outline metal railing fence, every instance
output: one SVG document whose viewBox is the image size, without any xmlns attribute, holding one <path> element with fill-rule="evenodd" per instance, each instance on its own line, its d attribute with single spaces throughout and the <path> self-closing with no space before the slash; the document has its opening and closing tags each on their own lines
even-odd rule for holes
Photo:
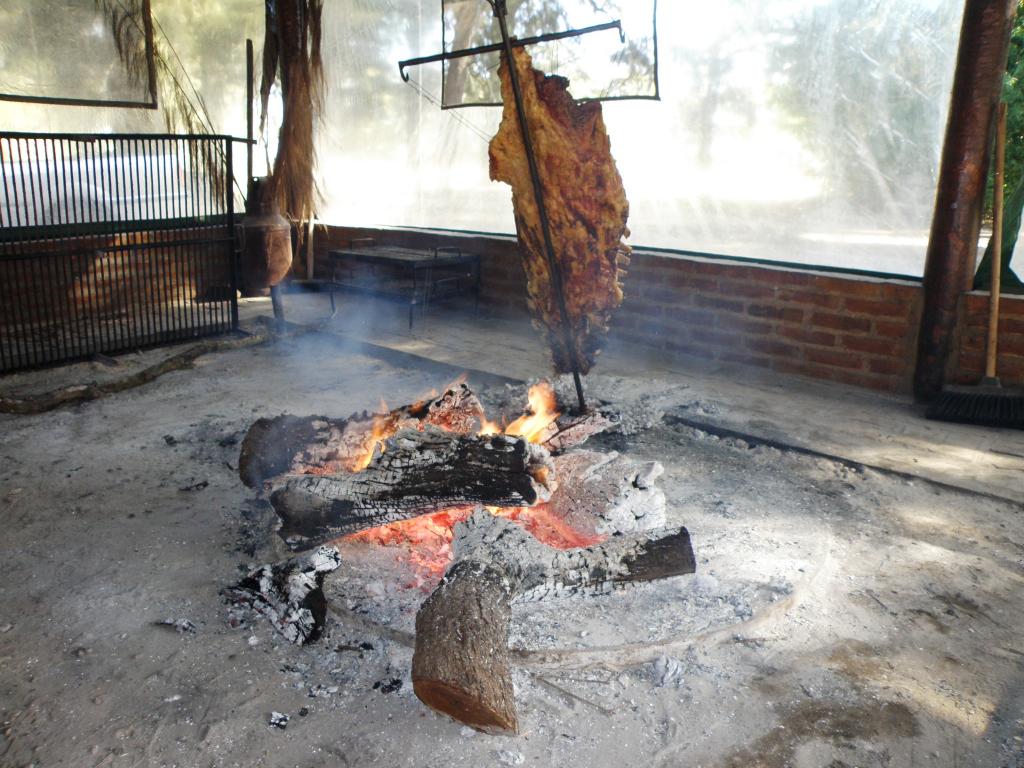
<svg viewBox="0 0 1024 768">
<path fill-rule="evenodd" d="M 86 358 L 97 353 L 116 353 L 174 341 L 227 332 L 237 328 L 232 138 L 226 136 L 126 134 L 40 134 L 0 132 L 0 372 Z"/>
</svg>

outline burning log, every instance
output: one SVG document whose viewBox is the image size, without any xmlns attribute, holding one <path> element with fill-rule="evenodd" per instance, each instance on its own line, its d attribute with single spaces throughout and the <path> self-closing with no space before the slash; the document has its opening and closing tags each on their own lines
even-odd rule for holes
<svg viewBox="0 0 1024 768">
<path fill-rule="evenodd" d="M 509 521 L 478 511 L 457 528 L 454 564 L 417 613 L 412 675 L 415 694 L 427 705 L 479 730 L 517 732 L 517 723 L 507 646 L 512 602 L 553 596 L 602 593 L 624 585 L 695 572 L 695 559 L 687 530 L 683 527 L 651 533 L 647 539 L 616 537 L 593 547 L 560 551 L 545 547 Z"/>
<path fill-rule="evenodd" d="M 451 507 L 481 504 L 496 506 L 530 506 L 550 498 L 552 462 L 546 449 L 519 438 L 503 435 L 462 435 L 427 426 L 422 431 L 404 429 L 385 442 L 382 451 L 359 473 L 295 477 L 271 495 L 271 502 L 282 521 L 281 537 L 299 541 L 304 549 L 347 534 Z"/>
<path fill-rule="evenodd" d="M 581 416 L 562 416 L 550 424 L 543 434 L 540 441 L 552 454 L 563 453 L 569 449 L 583 444 L 590 437 L 605 431 L 616 424 L 606 415 L 598 411 L 591 411 Z"/>
<path fill-rule="evenodd" d="M 239 460 L 239 476 L 247 486 L 257 488 L 265 482 L 287 474 L 320 474 L 363 469 L 373 455 L 376 443 L 404 428 L 419 429 L 429 424 L 456 432 L 476 432 L 484 421 L 483 408 L 476 396 L 465 383 L 450 387 L 439 397 L 378 414 L 358 413 L 344 419 L 315 416 L 302 417 L 287 415 L 259 419 L 250 428 L 242 442 Z"/>
</svg>

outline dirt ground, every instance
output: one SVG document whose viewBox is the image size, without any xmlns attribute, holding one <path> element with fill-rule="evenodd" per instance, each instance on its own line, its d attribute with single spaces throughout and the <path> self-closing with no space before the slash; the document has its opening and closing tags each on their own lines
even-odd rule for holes
<svg viewBox="0 0 1024 768">
<path fill-rule="evenodd" d="M 237 477 L 238 443 L 256 417 L 284 413 L 333 415 L 413 401 L 459 371 L 347 349 L 323 334 L 214 355 L 139 389 L 39 416 L 0 416 L 0 521 L 0 766 L 456 766 L 463 765 L 852 767 L 941 766 L 1024 768 L 1024 509 L 1017 501 L 693 428 L 726 420 L 727 401 L 699 395 L 667 374 L 590 377 L 591 396 L 620 403 L 634 416 L 631 434 L 606 434 L 587 446 L 662 461 L 670 522 L 688 525 L 697 556 L 698 573 L 599 597 L 531 603 L 517 607 L 512 637 L 522 733 L 515 738 L 481 735 L 428 710 L 412 695 L 409 679 L 411 621 L 427 587 L 406 587 L 401 551 L 351 547 L 325 588 L 332 605 L 326 636 L 314 647 L 288 646 L 258 617 L 232 627 L 219 591 L 253 566 L 283 556 L 269 505 Z M 11 391 L 28 391 L 83 374 L 75 371 L 25 373 L 0 384 Z M 479 383 L 491 402 L 514 400 L 522 392 L 490 381 Z M 268 725 L 274 712 L 289 715 L 285 730 Z"/>
</svg>

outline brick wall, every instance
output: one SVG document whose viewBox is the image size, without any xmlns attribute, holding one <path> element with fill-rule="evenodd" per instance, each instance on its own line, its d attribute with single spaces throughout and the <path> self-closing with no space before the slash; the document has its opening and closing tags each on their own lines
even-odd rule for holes
<svg viewBox="0 0 1024 768">
<path fill-rule="evenodd" d="M 961 322 L 959 330 L 957 348 L 949 377 L 958 383 L 976 383 L 984 372 L 984 359 L 987 337 L 988 311 L 988 292 L 972 292 L 962 296 L 960 311 Z M 999 336 L 997 350 L 997 375 L 1004 384 L 1024 384 L 1024 297 L 1018 296 L 1012 297 L 1003 295 L 1000 301 Z"/>
<path fill-rule="evenodd" d="M 625 282 L 626 298 L 622 308 L 613 316 L 610 343 L 623 343 L 713 361 L 733 362 L 885 391 L 910 392 L 922 293 L 918 282 L 846 275 L 698 257 L 636 251 Z M 375 237 L 379 243 L 425 248 L 454 244 L 482 256 L 482 305 L 497 313 L 525 313 L 525 280 L 514 238 L 432 233 L 419 230 L 377 230 L 331 227 L 316 247 L 318 274 L 327 275 L 326 249 L 345 246 L 351 237 Z M 951 379 L 976 381 L 981 367 L 976 336 L 984 326 L 985 293 L 965 297 L 964 324 L 951 365 Z M 1001 376 L 1004 381 L 1024 383 L 1024 300 L 1004 298 L 1004 326 L 1001 332 Z"/>
</svg>

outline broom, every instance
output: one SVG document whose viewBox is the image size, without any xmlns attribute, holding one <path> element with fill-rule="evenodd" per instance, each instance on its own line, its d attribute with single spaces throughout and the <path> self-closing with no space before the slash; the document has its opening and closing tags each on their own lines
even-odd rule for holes
<svg viewBox="0 0 1024 768">
<path fill-rule="evenodd" d="M 996 374 L 1001 268 L 1003 201 L 1003 183 L 1006 125 L 1006 103 L 999 103 L 996 144 L 996 164 L 994 184 L 992 267 L 991 271 L 989 312 L 984 379 L 976 386 L 946 386 L 930 405 L 926 413 L 926 418 L 955 422 L 1024 429 L 1024 390 L 1003 389 Z"/>
</svg>

